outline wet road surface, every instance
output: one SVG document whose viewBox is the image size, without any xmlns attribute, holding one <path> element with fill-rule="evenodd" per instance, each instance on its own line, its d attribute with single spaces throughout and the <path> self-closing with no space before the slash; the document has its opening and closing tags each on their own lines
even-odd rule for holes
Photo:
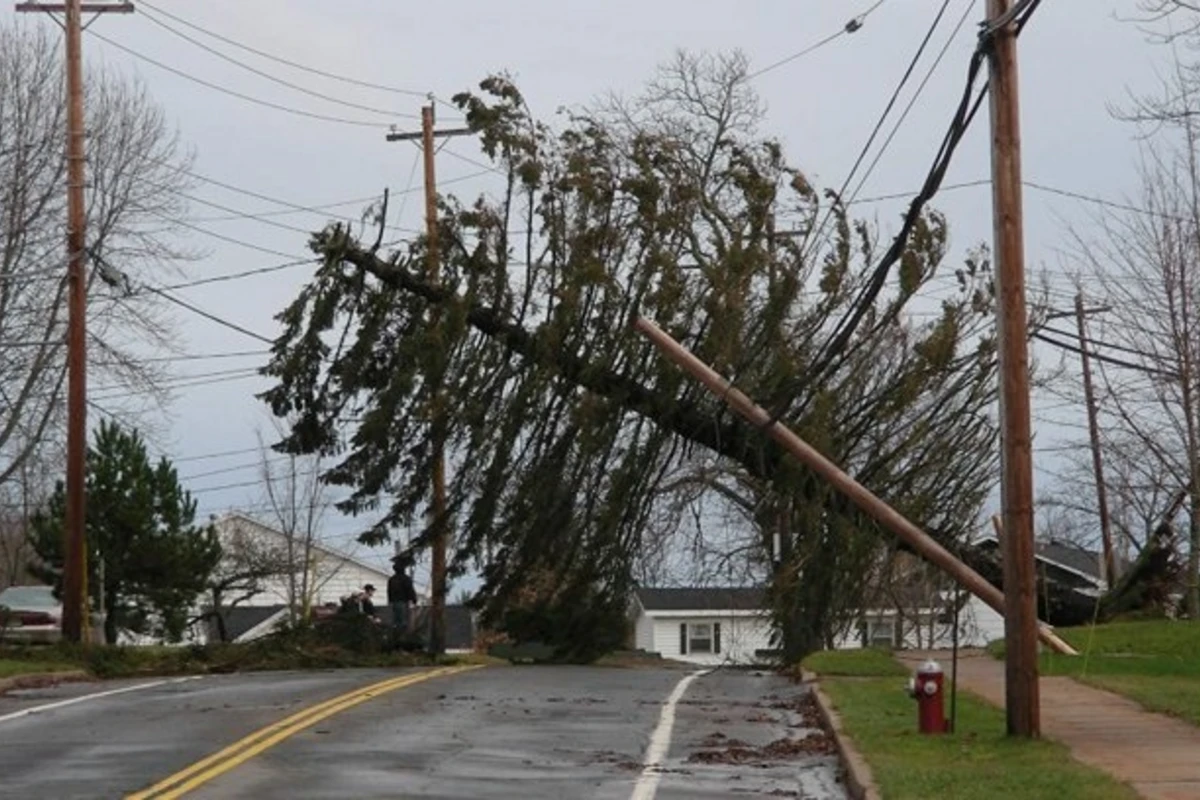
<svg viewBox="0 0 1200 800">
<path fill-rule="evenodd" d="M 804 797 L 819 800 L 845 797 L 832 747 L 815 726 L 805 689 L 768 674 L 722 670 L 695 678 L 668 712 L 664 706 L 688 670 L 537 666 L 488 668 L 425 680 L 370 699 L 312 724 L 197 787 L 188 797 L 217 798 L 622 798 Z M 33 706 L 134 685 L 129 683 L 75 685 L 21 693 L 0 700 L 0 795 L 16 797 L 117 797 L 144 788 L 305 707 L 405 671 L 353 671 L 212 676 L 179 683 L 165 683 L 15 718 L 5 717 Z M 666 752 L 658 766 L 642 763 L 656 737 Z"/>
</svg>

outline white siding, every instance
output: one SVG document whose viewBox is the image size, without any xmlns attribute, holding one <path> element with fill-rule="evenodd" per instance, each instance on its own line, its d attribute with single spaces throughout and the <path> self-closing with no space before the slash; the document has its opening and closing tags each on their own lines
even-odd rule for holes
<svg viewBox="0 0 1200 800">
<path fill-rule="evenodd" d="M 643 614 L 638 614 L 635 620 L 635 626 L 634 647 L 639 650 L 646 652 L 655 652 L 653 622 Z"/>
<path fill-rule="evenodd" d="M 686 616 L 657 617 L 651 612 L 643 612 L 637 619 L 637 634 L 652 633 L 652 643 L 643 649 L 659 654 L 663 657 L 703 665 L 738 664 L 751 664 L 761 660 L 756 658 L 755 651 L 770 649 L 771 622 L 764 616 L 732 616 L 699 612 Z M 680 653 L 680 626 L 684 624 L 709 624 L 720 623 L 720 653 Z"/>
<path fill-rule="evenodd" d="M 359 562 L 346 555 L 336 553 L 318 545 L 311 549 L 311 570 L 309 579 L 312 606 L 338 602 L 341 598 L 361 589 L 367 583 L 375 585 L 381 603 L 386 596 L 386 583 L 390 574 L 383 569 Z M 237 537 L 247 537 L 259 550 L 277 552 L 286 547 L 286 538 L 278 531 L 239 515 L 230 515 L 217 522 L 218 535 L 225 543 Z M 262 591 L 242 604 L 255 606 L 288 604 L 288 577 L 280 576 L 262 581 Z M 302 565 L 297 565 L 297 581 L 301 581 Z M 302 550 L 296 553 L 297 560 L 302 559 Z"/>
<path fill-rule="evenodd" d="M 961 618 L 965 624 L 960 636 L 972 642 L 961 646 L 976 647 L 982 647 L 995 640 L 1004 638 L 1004 617 L 978 598 L 972 596 L 963 609 Z"/>
<path fill-rule="evenodd" d="M 896 623 L 894 610 L 868 612 L 863 618 L 871 633 L 879 632 L 890 628 L 893 632 L 893 646 L 898 645 L 900 649 L 944 649 L 952 647 L 954 630 L 952 624 L 931 623 L 932 613 L 922 614 L 919 619 L 909 616 L 904 619 L 902 636 L 896 636 L 894 632 Z M 968 599 L 959 615 L 958 646 L 968 648 L 979 648 L 1004 635 L 1004 618 L 982 601 L 972 596 Z M 854 622 L 835 641 L 835 649 L 856 649 L 863 647 L 862 636 L 859 624 Z"/>
</svg>

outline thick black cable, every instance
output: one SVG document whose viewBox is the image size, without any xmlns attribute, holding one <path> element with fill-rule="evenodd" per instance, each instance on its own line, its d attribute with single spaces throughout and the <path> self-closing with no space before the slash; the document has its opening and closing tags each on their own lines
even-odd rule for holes
<svg viewBox="0 0 1200 800">
<path fill-rule="evenodd" d="M 989 83 L 985 81 L 972 103 L 971 98 L 976 80 L 989 53 L 994 31 L 986 24 L 968 65 L 967 84 L 949 129 L 922 189 L 913 200 L 905 217 L 901 230 L 860 292 L 850 310 L 839 322 L 826 346 L 822 347 L 808 375 L 809 380 L 818 381 L 834 363 L 834 359 L 844 352 L 857 327 L 872 307 L 884 285 L 892 266 L 902 257 L 909 236 L 916 224 L 925 205 L 939 189 L 953 155 L 988 93 Z M 1017 20 L 1016 29 L 1019 34 L 1039 4 L 1038 0 L 1028 0 L 1020 9 L 1023 13 Z M 772 422 L 776 422 L 783 412 L 782 408 L 772 415 Z"/>
</svg>

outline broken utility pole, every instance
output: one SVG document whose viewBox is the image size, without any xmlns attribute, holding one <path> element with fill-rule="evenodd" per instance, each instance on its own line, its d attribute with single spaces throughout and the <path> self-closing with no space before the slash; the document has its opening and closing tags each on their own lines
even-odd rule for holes
<svg viewBox="0 0 1200 800">
<path fill-rule="evenodd" d="M 431 560 L 431 610 L 429 622 L 429 650 L 435 655 L 440 655 L 445 649 L 445 605 L 447 590 L 447 553 L 450 537 L 446 503 L 444 446 L 447 434 L 444 413 L 439 400 L 435 398 L 432 421 L 434 456 L 433 462 L 431 515 L 434 532 Z M 386 141 L 421 141 L 424 159 L 424 193 L 427 243 L 426 248 L 428 276 L 431 284 L 436 287 L 440 282 L 440 255 L 439 251 L 434 141 L 438 138 L 472 135 L 473 130 L 466 128 L 435 130 L 434 106 L 431 98 L 430 104 L 422 108 L 422 128 L 421 132 L 387 134 Z M 437 330 L 441 310 L 436 305 L 431 312 L 431 328 Z"/>
<path fill-rule="evenodd" d="M 907 544 L 919 555 L 945 572 L 965 588 L 1001 614 L 1005 613 L 1005 596 L 1001 591 L 909 520 L 845 472 L 750 399 L 729 381 L 699 359 L 650 320 L 640 317 L 633 325 L 669 358 L 684 370 L 698 379 L 715 396 L 786 449 L 791 455 L 844 495 L 858 507 Z M 1073 648 L 1035 619 L 1035 632 L 1049 647 L 1062 654 L 1078 655 Z"/>
<path fill-rule="evenodd" d="M 987 0 L 989 77 L 992 138 L 992 169 L 1000 379 L 1001 467 L 1001 499 L 1004 536 L 1002 545 L 1005 610 L 1007 734 L 1031 738 L 1040 736 L 1040 713 L 1037 652 L 1038 632 L 1033 515 L 1032 443 L 1023 241 L 1016 24 L 1012 18 L 1012 0 Z"/>
<path fill-rule="evenodd" d="M 79 0 L 69 0 L 62 4 L 20 3 L 15 6 L 17 12 L 63 13 L 66 45 L 67 129 L 66 139 L 68 194 L 67 244 L 68 260 L 68 357 L 66 501 L 64 535 L 62 636 L 68 642 L 83 642 L 89 637 L 88 610 L 85 482 L 86 478 L 87 419 L 86 404 L 86 295 L 87 291 L 85 217 L 85 128 L 83 94 L 82 43 L 82 13 L 131 13 L 134 9 L 131 4 L 84 3 Z"/>
</svg>

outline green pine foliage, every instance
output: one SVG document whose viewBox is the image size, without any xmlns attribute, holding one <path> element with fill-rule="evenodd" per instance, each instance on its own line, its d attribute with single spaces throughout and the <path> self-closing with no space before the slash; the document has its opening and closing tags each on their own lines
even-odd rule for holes
<svg viewBox="0 0 1200 800">
<path fill-rule="evenodd" d="M 123 430 L 118 424 L 102 420 L 87 455 L 87 489 L 88 587 L 93 610 L 104 601 L 106 642 L 115 643 L 119 630 L 159 636 L 169 641 L 179 641 L 186 630 L 192 607 L 222 555 L 214 528 L 194 525 L 196 502 L 180 484 L 175 467 L 164 458 L 154 465 L 138 432 Z M 64 536 L 65 488 L 60 482 L 45 511 L 33 518 L 31 540 L 41 564 L 37 577 L 61 588 Z"/>
</svg>

